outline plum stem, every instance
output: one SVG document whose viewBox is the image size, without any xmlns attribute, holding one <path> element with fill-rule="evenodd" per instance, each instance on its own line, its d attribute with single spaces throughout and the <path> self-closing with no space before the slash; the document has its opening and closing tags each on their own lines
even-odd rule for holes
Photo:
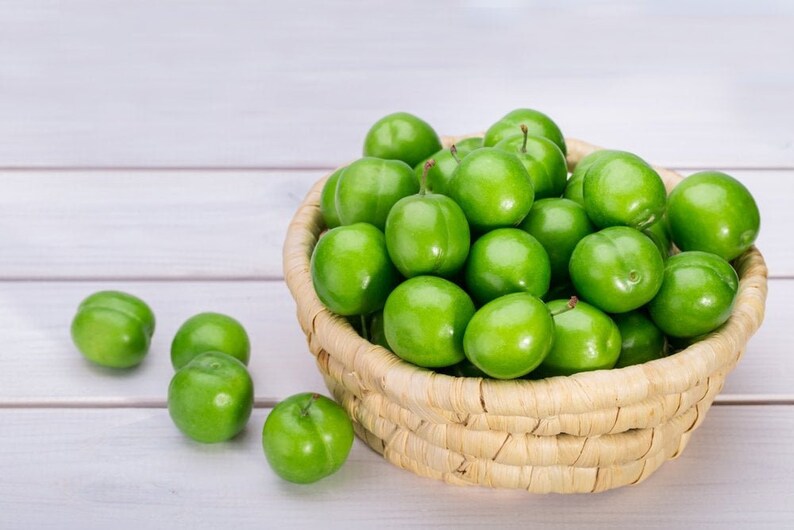
<svg viewBox="0 0 794 530">
<path fill-rule="evenodd" d="M 526 149 L 528 138 L 528 127 L 524 124 L 520 124 L 520 128 L 523 134 L 523 141 L 521 149 L 521 153 L 524 154 L 528 151 Z"/>
<path fill-rule="evenodd" d="M 301 409 L 301 416 L 304 417 L 308 416 L 311 406 L 320 398 L 320 394 L 314 393 L 309 400 Z"/>
<path fill-rule="evenodd" d="M 457 154 L 458 152 L 455 144 L 452 144 L 450 148 L 450 152 L 454 160 L 460 165 L 461 161 Z"/>
<path fill-rule="evenodd" d="M 555 311 L 551 312 L 552 316 L 554 317 L 569 311 L 575 308 L 579 301 L 577 296 L 571 296 L 565 307 Z"/>
<path fill-rule="evenodd" d="M 420 187 L 420 195 L 425 195 L 427 191 L 427 176 L 430 169 L 434 167 L 436 163 L 434 159 L 429 159 L 424 165 Z"/>
</svg>

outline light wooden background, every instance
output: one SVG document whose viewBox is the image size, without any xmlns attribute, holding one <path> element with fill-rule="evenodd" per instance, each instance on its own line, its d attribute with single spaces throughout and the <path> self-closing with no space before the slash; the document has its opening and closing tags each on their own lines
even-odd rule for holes
<svg viewBox="0 0 794 530">
<path fill-rule="evenodd" d="M 0 375 L 0 528 L 254 527 L 285 526 L 393 527 L 404 526 L 671 528 L 794 528 L 794 371 L 790 343 L 794 261 L 790 232 L 794 226 L 794 3 L 785 1 L 658 1 L 276 2 L 272 1 L 182 2 L 76 0 L 72 2 L 0 0 Z M 294 392 L 324 389 L 294 317 L 294 305 L 281 279 L 280 251 L 289 217 L 311 184 L 331 168 L 358 155 L 367 126 L 395 109 L 418 113 L 447 135 L 481 130 L 510 109 L 533 106 L 553 115 L 565 133 L 600 145 L 634 151 L 650 161 L 689 172 L 718 167 L 740 178 L 755 194 L 762 212 L 761 247 L 771 273 L 766 321 L 684 454 L 638 486 L 590 496 L 535 496 L 517 492 L 446 486 L 396 469 L 357 442 L 347 465 L 336 476 L 304 488 L 284 483 L 271 473 L 261 453 L 260 432 L 269 407 Z M 240 319 L 250 332 L 257 407 L 244 436 L 216 447 L 190 443 L 175 430 L 165 408 L 171 336 L 184 319 L 202 310 L 224 311 Z M 159 318 L 149 358 L 136 370 L 118 374 L 88 365 L 72 347 L 67 328 L 80 299 L 105 287 L 126 290 L 147 299 Z"/>
</svg>

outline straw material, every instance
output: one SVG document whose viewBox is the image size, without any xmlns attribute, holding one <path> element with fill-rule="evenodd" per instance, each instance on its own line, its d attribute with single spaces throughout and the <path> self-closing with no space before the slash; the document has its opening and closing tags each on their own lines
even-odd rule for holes
<svg viewBox="0 0 794 530">
<path fill-rule="evenodd" d="M 674 355 L 640 365 L 538 380 L 503 381 L 442 375 L 404 362 L 392 353 L 361 338 L 344 319 L 328 311 L 316 297 L 309 269 L 310 255 L 324 227 L 318 204 L 325 177 L 312 187 L 290 224 L 284 247 L 284 276 L 297 305 L 298 319 L 329 390 L 350 414 L 358 436 L 392 463 L 420 475 L 453 483 L 524 489 L 533 492 L 596 492 L 643 481 L 665 461 L 680 454 L 723 386 L 725 378 L 742 356 L 746 343 L 762 322 L 767 291 L 767 270 L 761 254 L 754 246 L 733 263 L 741 279 L 735 307 L 730 319 L 718 332 Z M 569 169 L 573 169 L 582 157 L 600 148 L 575 139 L 567 139 Z M 669 192 L 682 178 L 678 173 L 656 167 Z M 446 146 L 456 138 L 445 138 Z"/>
</svg>

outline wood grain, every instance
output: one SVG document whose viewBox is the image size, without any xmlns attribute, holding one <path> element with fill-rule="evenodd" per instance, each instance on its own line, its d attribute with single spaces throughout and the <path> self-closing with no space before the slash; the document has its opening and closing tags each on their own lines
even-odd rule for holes
<svg viewBox="0 0 794 530">
<path fill-rule="evenodd" d="M 0 370 L 0 406 L 11 403 L 22 404 L 58 403 L 79 404 L 164 406 L 169 382 L 174 373 L 170 359 L 170 343 L 179 326 L 190 316 L 203 311 L 216 311 L 236 317 L 248 331 L 252 346 L 249 368 L 255 385 L 255 394 L 260 401 L 271 402 L 302 391 L 321 391 L 325 388 L 295 317 L 295 305 L 283 282 L 140 282 L 134 283 L 104 282 L 35 282 L 3 284 L 0 293 L 0 333 L 5 339 L 5 358 L 13 359 L 14 369 Z M 69 327 L 78 304 L 87 294 L 104 289 L 120 289 L 141 297 L 149 303 L 157 318 L 157 326 L 149 354 L 140 366 L 129 370 L 112 370 L 95 366 L 83 359 L 71 342 Z"/>
<path fill-rule="evenodd" d="M 100 171 L 0 172 L 0 275 L 0 279 L 270 279 L 282 277 L 281 250 L 289 220 L 311 185 L 323 175 L 325 171 L 269 171 Z M 749 188 L 758 201 L 762 216 L 762 229 L 758 242 L 773 276 L 794 276 L 794 251 L 788 230 L 794 223 L 794 212 L 789 204 L 794 196 L 794 171 L 730 171 Z"/>
<path fill-rule="evenodd" d="M 4 366 L 0 380 L 0 528 L 297 527 L 387 527 L 720 528 L 788 528 L 794 526 L 794 415 L 789 325 L 794 285 L 794 248 L 790 243 L 794 189 L 794 70 L 790 66 L 794 39 L 794 3 L 776 0 L 707 2 L 555 1 L 515 2 L 458 1 L 288 2 L 242 0 L 181 2 L 76 0 L 68 3 L 4 0 L 0 18 L 0 316 Z M 776 279 L 770 282 L 766 321 L 684 454 L 641 485 L 593 496 L 558 497 L 446 486 L 399 471 L 357 442 L 347 465 L 337 475 L 302 488 L 276 479 L 262 457 L 259 434 L 268 411 L 260 407 L 302 390 L 326 392 L 294 317 L 294 304 L 281 281 L 281 247 L 287 224 L 309 186 L 328 169 L 358 156 L 366 129 L 381 115 L 401 109 L 423 116 L 443 134 L 481 130 L 507 111 L 527 105 L 551 114 L 567 135 L 634 152 L 661 166 L 729 169 L 756 195 L 763 217 L 759 244 Z M 175 430 L 164 407 L 170 376 L 169 341 L 183 320 L 204 309 L 231 313 L 248 328 L 253 346 L 251 365 L 259 405 L 244 435 L 229 443 L 207 447 L 189 442 Z M 153 306 L 159 322 L 150 354 L 138 369 L 114 373 L 91 365 L 74 350 L 67 331 L 76 306 L 89 293 L 109 287 L 139 294 Z"/>
<path fill-rule="evenodd" d="M 281 277 L 281 248 L 288 224 L 295 210 L 312 183 L 323 175 L 320 171 L 214 172 L 184 171 L 170 172 L 39 172 L 0 173 L 0 228 L 0 275 L 3 279 L 24 278 L 161 278 L 258 278 Z"/>
<path fill-rule="evenodd" d="M 281 526 L 292 527 L 477 527 L 521 527 L 542 525 L 551 528 L 784 528 L 794 523 L 792 479 L 794 472 L 794 407 L 740 407 L 714 407 L 680 458 L 667 463 L 643 484 L 595 495 L 533 495 L 523 492 L 456 487 L 418 477 L 391 466 L 357 440 L 349 460 L 337 474 L 315 484 L 300 486 L 283 482 L 272 473 L 262 455 L 260 433 L 268 410 L 256 410 L 244 434 L 231 442 L 209 446 L 192 443 L 175 430 L 165 410 L 0 410 L 4 436 L 0 437 L 0 467 L 5 471 L 0 486 L 0 526 L 7 528 L 108 528 L 132 528 L 170 526 L 197 528 Z"/>
<path fill-rule="evenodd" d="M 553 115 L 567 134 L 636 152 L 660 164 L 697 167 L 794 167 L 794 71 L 788 66 L 794 43 L 794 13 L 789 3 L 776 1 L 702 3 L 612 1 L 593 4 L 584 0 L 531 2 L 371 2 L 256 2 L 248 0 L 177 3 L 82 0 L 65 4 L 7 0 L 0 27 L 0 167 L 263 167 L 336 165 L 357 155 L 367 128 L 381 116 L 399 109 L 418 113 L 446 134 L 483 129 L 514 107 L 533 106 Z"/>
<path fill-rule="evenodd" d="M 227 313 L 239 319 L 249 332 L 252 344 L 250 368 L 259 401 L 272 402 L 302 391 L 325 391 L 324 387 L 295 316 L 295 305 L 282 282 L 19 282 L 0 284 L 0 336 L 4 336 L 4 353 L 14 369 L 0 370 L 0 406 L 73 405 L 129 406 L 138 405 L 163 407 L 169 382 L 173 372 L 170 362 L 170 341 L 181 323 L 193 314 L 203 311 L 217 311 Z M 136 369 L 118 372 L 95 367 L 82 358 L 71 343 L 69 325 L 79 301 L 92 292 L 104 289 L 120 289 L 140 296 L 152 306 L 158 320 L 152 347 L 145 361 Z M 791 383 L 794 378 L 794 363 L 788 362 L 790 301 L 794 296 L 794 280 L 771 281 L 765 323 L 750 343 L 743 359 L 729 377 L 720 399 L 734 402 L 789 401 L 794 400 Z"/>
</svg>

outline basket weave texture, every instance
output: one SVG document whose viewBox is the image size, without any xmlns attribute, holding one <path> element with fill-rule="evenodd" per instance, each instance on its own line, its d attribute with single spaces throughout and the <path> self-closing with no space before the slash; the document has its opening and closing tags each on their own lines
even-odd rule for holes
<svg viewBox="0 0 794 530">
<path fill-rule="evenodd" d="M 767 269 L 761 253 L 754 247 L 733 262 L 740 278 L 738 297 L 730 319 L 718 332 L 674 355 L 635 366 L 536 380 L 507 381 L 446 376 L 408 364 L 387 350 L 363 340 L 344 319 L 330 312 L 317 298 L 310 275 L 310 255 L 324 227 L 319 205 L 324 178 L 314 185 L 297 211 L 289 227 L 284 247 L 283 262 L 286 281 L 297 304 L 297 316 L 327 387 L 350 414 L 358 436 L 390 462 L 417 474 L 455 484 L 524 489 L 531 492 L 597 492 L 643 481 L 664 462 L 679 455 L 722 388 L 727 375 L 743 354 L 747 342 L 762 323 L 767 291 Z M 567 138 L 569 169 L 583 157 L 599 148 L 581 141 Z M 672 171 L 656 167 L 669 192 L 683 177 Z M 446 146 L 457 138 L 444 138 Z"/>
</svg>

